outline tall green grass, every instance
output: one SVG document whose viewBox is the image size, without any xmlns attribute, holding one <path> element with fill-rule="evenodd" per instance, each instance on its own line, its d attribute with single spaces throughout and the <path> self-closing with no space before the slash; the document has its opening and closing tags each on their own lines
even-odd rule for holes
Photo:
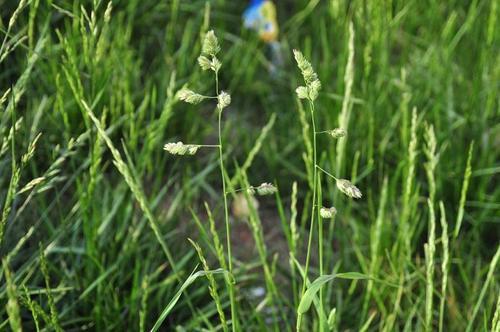
<svg viewBox="0 0 500 332">
<path fill-rule="evenodd" d="M 295 331 L 382 330 L 497 331 L 499 327 L 499 238 L 498 234 L 500 190 L 496 185 L 500 171 L 498 82 L 500 77 L 497 1 L 309 1 L 277 2 L 284 66 L 274 74 L 269 72 L 269 49 L 251 32 L 241 28 L 241 14 L 247 2 L 193 0 L 189 1 L 25 0 L 0 3 L 0 330 L 176 330 Z M 293 56 L 298 49 L 321 83 L 321 89 L 311 96 L 302 77 Z M 347 179 L 364 193 L 356 201 L 340 193 L 338 179 Z M 214 29 L 220 51 L 210 53 L 204 45 L 206 33 Z M 166 143 L 189 142 L 170 146 L 196 155 L 172 156 L 162 149 Z M 185 104 L 187 86 L 203 104 Z M 337 127 L 348 134 L 336 140 L 328 134 Z M 333 206 L 337 213 L 334 219 L 324 218 Z"/>
</svg>

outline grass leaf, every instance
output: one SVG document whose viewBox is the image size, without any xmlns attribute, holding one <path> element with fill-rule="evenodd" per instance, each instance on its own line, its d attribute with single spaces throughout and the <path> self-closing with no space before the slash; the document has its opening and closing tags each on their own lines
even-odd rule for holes
<svg viewBox="0 0 500 332">
<path fill-rule="evenodd" d="M 208 274 L 220 274 L 227 273 L 227 271 L 223 269 L 215 269 L 217 270 L 205 271 L 198 271 L 191 274 L 184 282 L 174 296 L 167 305 L 162 312 L 150 332 L 154 332 L 158 330 L 163 322 L 175 306 L 184 290 L 200 277 L 204 276 Z"/>
<path fill-rule="evenodd" d="M 370 279 L 370 277 L 358 272 L 345 272 L 347 273 L 342 273 L 326 275 L 323 275 L 319 277 L 310 284 L 300 301 L 298 308 L 298 313 L 302 314 L 308 311 L 319 289 L 327 283 L 335 279 L 335 278 L 356 280 L 365 279 Z"/>
</svg>

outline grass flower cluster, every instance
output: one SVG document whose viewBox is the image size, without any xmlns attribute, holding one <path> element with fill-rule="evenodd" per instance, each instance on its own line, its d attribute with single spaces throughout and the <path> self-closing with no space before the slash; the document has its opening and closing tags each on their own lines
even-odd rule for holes
<svg viewBox="0 0 500 332">
<path fill-rule="evenodd" d="M 348 180 L 337 178 L 319 166 L 318 162 L 317 139 L 317 134 L 326 133 L 337 139 L 345 136 L 346 130 L 339 128 L 323 131 L 317 131 L 316 122 L 316 111 L 314 102 L 318 96 L 321 85 L 318 77 L 311 64 L 299 50 L 293 50 L 294 58 L 301 73 L 306 86 L 300 86 L 295 90 L 299 99 L 306 99 L 309 106 L 313 141 L 311 155 L 306 160 L 307 165 L 312 171 L 313 176 L 312 183 L 312 189 L 313 193 L 310 216 L 310 226 L 303 280 L 300 303 L 307 301 L 310 303 L 312 295 L 307 293 L 311 290 L 312 285 L 307 288 L 307 282 L 310 263 L 315 220 L 318 225 L 318 240 L 319 276 L 316 281 L 325 276 L 323 266 L 323 228 L 322 219 L 333 219 L 337 213 L 336 207 L 324 208 L 322 200 L 322 184 L 319 172 L 321 171 L 335 180 L 338 190 L 349 197 L 359 199 L 362 195 L 361 191 Z M 324 302 L 322 285 L 318 286 L 319 296 L 319 326 L 320 330 L 325 330 L 327 322 L 323 318 L 324 309 Z M 300 310 L 300 304 L 299 304 L 296 327 L 297 331 L 301 331 L 302 316 L 305 312 Z"/>
</svg>

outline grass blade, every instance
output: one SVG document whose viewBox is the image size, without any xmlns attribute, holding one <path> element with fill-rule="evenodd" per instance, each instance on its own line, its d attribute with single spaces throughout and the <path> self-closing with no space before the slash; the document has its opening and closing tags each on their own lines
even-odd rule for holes
<svg viewBox="0 0 500 332">
<path fill-rule="evenodd" d="M 454 234 L 454 238 L 457 238 L 460 230 L 463 219 L 464 213 L 464 209 L 469 182 L 472 172 L 471 163 L 473 150 L 474 146 L 474 141 L 470 145 L 468 155 L 466 168 L 463 181 L 460 200 L 458 213 L 455 225 Z"/>
<path fill-rule="evenodd" d="M 158 331 L 158 330 L 163 322 L 175 306 L 184 290 L 200 277 L 205 276 L 209 274 L 218 274 L 227 273 L 227 271 L 222 269 L 215 269 L 217 270 L 205 271 L 200 271 L 192 273 L 184 282 L 174 296 L 167 305 L 164 309 L 155 323 L 151 331 L 152 332 Z"/>
<path fill-rule="evenodd" d="M 316 295 L 322 286 L 336 278 L 343 279 L 359 280 L 364 279 L 370 279 L 370 277 L 361 273 L 355 272 L 345 272 L 347 273 L 342 273 L 326 275 L 323 275 L 319 277 L 310 284 L 307 289 L 300 301 L 298 308 L 298 313 L 303 314 L 308 311 Z"/>
</svg>

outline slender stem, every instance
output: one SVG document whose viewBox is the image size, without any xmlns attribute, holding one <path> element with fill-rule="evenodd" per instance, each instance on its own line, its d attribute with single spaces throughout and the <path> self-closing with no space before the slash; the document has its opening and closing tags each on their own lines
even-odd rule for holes
<svg viewBox="0 0 500 332">
<path fill-rule="evenodd" d="M 219 148 L 219 145 L 218 144 L 214 145 L 209 145 L 197 144 L 193 144 L 185 143 L 185 145 L 195 146 L 201 148 Z"/>
<path fill-rule="evenodd" d="M 323 259 L 323 220 L 320 215 L 320 211 L 322 203 L 322 198 L 321 177 L 319 172 L 317 175 L 317 207 L 318 231 L 318 239 L 319 273 L 320 276 L 324 274 Z M 319 328 L 320 332 L 324 331 L 324 325 L 325 323 L 323 319 L 324 307 L 324 299 L 323 301 L 324 294 L 323 287 L 320 287 L 319 291 L 320 311 L 319 324 Z"/>
<path fill-rule="evenodd" d="M 196 146 L 204 148 L 218 148 L 221 146 L 217 144 L 218 145 L 201 145 L 197 144 Z"/>
<path fill-rule="evenodd" d="M 317 152 L 316 135 L 316 131 L 314 110 L 314 105 L 312 101 L 309 102 L 313 132 L 313 197 L 311 207 L 311 216 L 309 234 L 307 250 L 306 258 L 306 262 L 304 272 L 304 276 L 301 294 L 301 297 L 303 297 L 305 292 L 307 283 L 309 266 L 314 226 L 314 213 L 316 206 L 315 201 L 316 203 L 317 169 L 316 171 L 317 161 Z M 302 315 L 298 313 L 297 322 L 297 331 L 300 331 L 300 328 Z"/>
<path fill-rule="evenodd" d="M 316 168 L 320 170 L 327 175 L 332 178 L 336 180 L 338 180 L 337 178 L 330 173 L 325 170 L 318 165 L 316 165 Z"/>
<path fill-rule="evenodd" d="M 236 307 L 234 289 L 234 279 L 233 275 L 231 247 L 230 228 L 228 208 L 226 188 L 225 171 L 223 160 L 222 126 L 222 109 L 217 109 L 218 113 L 218 131 L 219 145 L 218 143 L 219 153 L 220 171 L 221 175 L 223 196 L 224 204 L 224 210 L 226 233 L 227 248 L 228 262 L 229 277 L 226 277 L 226 281 L 228 285 L 231 308 L 232 331 L 234 332 L 238 330 L 238 323 L 236 313 Z M 215 71 L 216 91 L 217 96 L 219 92 L 218 73 Z"/>
<path fill-rule="evenodd" d="M 4 47 L 8 37 L 10 34 L 11 27 L 10 25 L 5 33 L 2 43 L 0 47 L 0 58 L 3 55 Z"/>
<path fill-rule="evenodd" d="M 226 185 L 224 173 L 223 154 L 223 149 L 221 133 L 221 124 L 222 110 L 219 110 L 218 119 L 219 143 L 219 156 L 221 176 L 223 189 L 224 209 L 225 220 L 226 228 L 227 246 L 228 258 L 228 264 L 229 272 L 232 273 L 232 263 L 231 248 L 230 233 L 230 229 L 228 211 L 227 197 L 226 190 Z"/>
<path fill-rule="evenodd" d="M 215 71 L 216 91 L 216 97 L 215 97 L 216 99 L 219 93 L 219 86 L 218 75 L 218 71 Z"/>
<path fill-rule="evenodd" d="M 218 125 L 219 147 L 219 156 L 221 177 L 223 190 L 224 210 L 225 219 L 227 247 L 228 263 L 228 267 L 230 275 L 232 276 L 232 259 L 231 248 L 230 229 L 228 209 L 226 189 L 226 183 L 224 173 L 223 152 L 222 137 L 221 122 L 222 114 L 222 110 L 218 110 Z M 232 279 L 227 278 L 229 289 L 229 293 L 231 306 L 232 326 L 232 330 L 236 332 L 235 313 L 235 307 L 234 288 Z"/>
<path fill-rule="evenodd" d="M 232 194 L 240 192 L 247 190 L 253 189 L 257 189 L 255 187 L 251 186 L 250 187 L 242 188 L 237 189 L 232 191 L 227 191 L 226 194 Z"/>
</svg>

